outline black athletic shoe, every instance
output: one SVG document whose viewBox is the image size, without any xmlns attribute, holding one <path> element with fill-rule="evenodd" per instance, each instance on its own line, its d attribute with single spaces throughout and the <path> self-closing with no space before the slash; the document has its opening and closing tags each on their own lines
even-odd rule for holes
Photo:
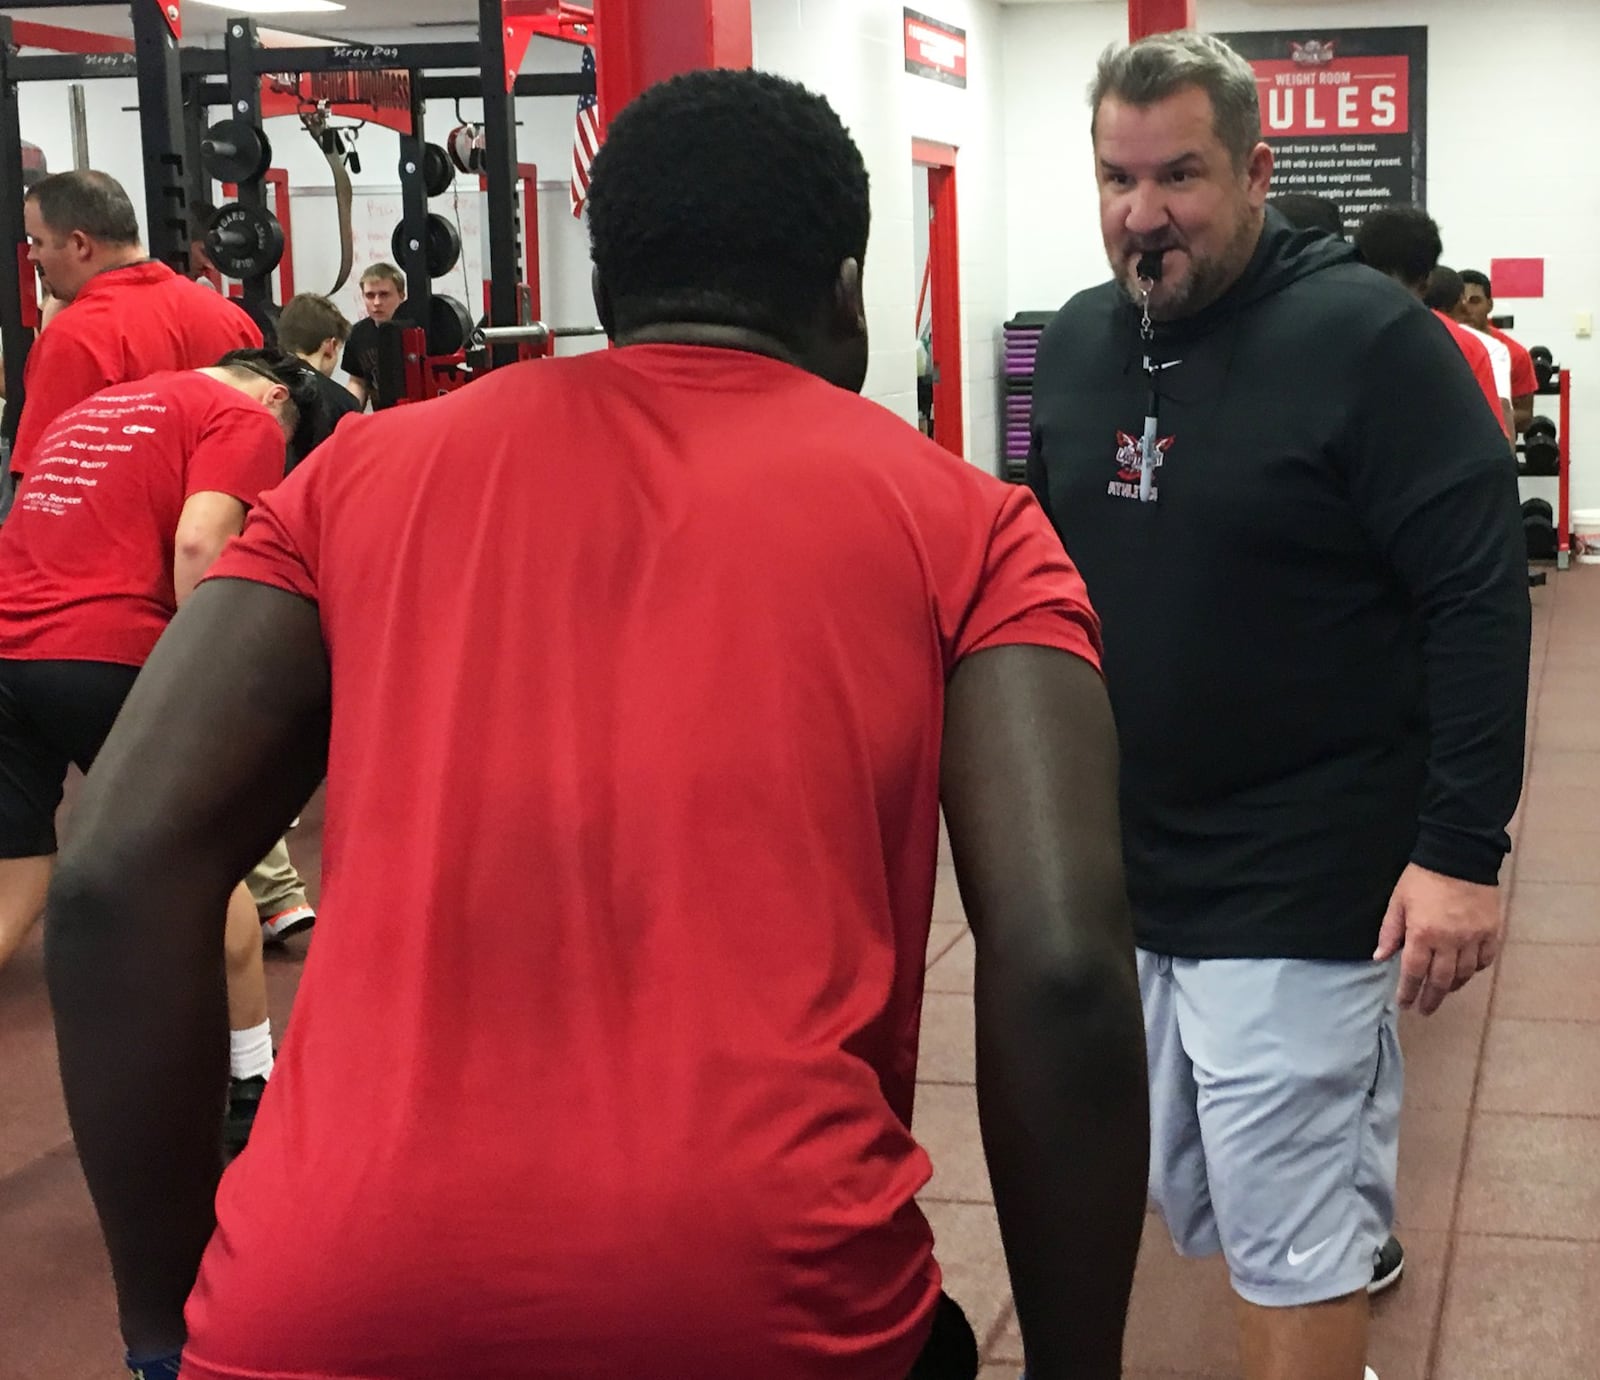
<svg viewBox="0 0 1600 1380">
<path fill-rule="evenodd" d="M 246 1079 L 230 1079 L 229 1098 L 223 1133 L 223 1147 L 226 1160 L 231 1161 L 244 1149 L 248 1141 L 259 1104 L 267 1084 L 266 1077 L 259 1076 Z"/>
<path fill-rule="evenodd" d="M 1392 1234 L 1375 1253 L 1373 1278 L 1368 1286 L 1369 1296 L 1375 1296 L 1389 1289 L 1399 1282 L 1404 1270 L 1405 1258 L 1402 1244 Z"/>
</svg>

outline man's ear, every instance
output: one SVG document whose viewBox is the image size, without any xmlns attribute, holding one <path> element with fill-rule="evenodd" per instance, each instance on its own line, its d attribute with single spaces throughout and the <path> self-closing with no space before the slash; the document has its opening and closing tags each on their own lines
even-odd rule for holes
<svg viewBox="0 0 1600 1380">
<path fill-rule="evenodd" d="M 851 257 L 840 265 L 834 291 L 835 330 L 843 338 L 853 338 L 864 334 L 866 329 L 866 316 L 861 263 Z"/>
<path fill-rule="evenodd" d="M 609 294 L 597 266 L 592 271 L 591 280 L 592 294 L 600 325 L 609 337 L 615 338 L 614 324 L 615 318 Z"/>
</svg>

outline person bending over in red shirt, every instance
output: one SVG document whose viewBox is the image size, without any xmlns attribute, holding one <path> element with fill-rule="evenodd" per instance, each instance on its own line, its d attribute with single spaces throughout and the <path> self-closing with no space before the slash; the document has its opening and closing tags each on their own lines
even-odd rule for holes
<svg viewBox="0 0 1600 1380">
<path fill-rule="evenodd" d="M 19 478 L 30 470 L 37 447 L 52 423 L 68 408 L 108 386 L 143 378 L 155 372 L 203 368 L 232 350 L 262 347 L 262 333 L 236 304 L 147 256 L 132 203 L 118 181 L 103 173 L 85 170 L 49 176 L 29 191 L 23 208 L 31 261 L 37 265 L 51 296 L 66 304 L 31 348 L 24 373 L 24 398 L 10 465 Z"/>
<path fill-rule="evenodd" d="M 911 1130 L 920 1010 L 943 803 L 976 947 L 977 1084 L 984 1143 L 1034 1380 L 1117 1377 L 1149 1163 L 1144 1043 L 1118 834 L 1115 738 L 1085 589 L 1033 497 L 956 459 L 859 393 L 866 371 L 867 172 L 857 147 L 824 99 L 767 73 L 697 71 L 651 89 L 617 118 L 595 163 L 588 212 L 600 318 L 618 349 L 506 367 L 450 397 L 348 420 L 259 507 L 152 657 L 85 791 L 50 901 L 48 970 L 74 1130 L 114 1263 L 129 1360 L 189 1380 L 256 1377 L 869 1380 L 976 1375 L 977 1344 L 942 1282 L 918 1196 L 932 1171 Z M 217 1185 L 219 938 L 209 919 L 327 768 L 325 926 L 248 1148 Z"/>
<path fill-rule="evenodd" d="M 55 818 L 69 764 L 88 772 L 141 667 L 173 615 L 226 544 L 243 526 L 246 512 L 283 474 L 286 438 L 315 400 L 315 385 L 297 359 L 271 352 L 243 350 L 199 371 L 160 374 L 102 391 L 64 413 L 40 440 L 34 464 L 0 533 L 0 967 L 13 955 L 43 907 L 56 847 Z M 243 886 L 227 906 L 232 1088 L 227 1138 L 231 1148 L 241 1147 L 272 1060 L 259 926 Z"/>
</svg>

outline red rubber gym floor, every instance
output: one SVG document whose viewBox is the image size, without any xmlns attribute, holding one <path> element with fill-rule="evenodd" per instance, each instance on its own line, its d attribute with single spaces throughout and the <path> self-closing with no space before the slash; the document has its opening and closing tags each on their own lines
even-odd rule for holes
<svg viewBox="0 0 1600 1380">
<path fill-rule="evenodd" d="M 1501 963 L 1428 1020 L 1407 1017 L 1403 1030 L 1408 1074 L 1400 1166 L 1399 1227 L 1409 1254 L 1405 1280 L 1376 1306 L 1371 1360 L 1381 1380 L 1571 1380 L 1592 1374 L 1600 1345 L 1600 1045 L 1600 656 L 1600 570 L 1575 569 L 1535 592 L 1530 772 L 1505 891 L 1510 907 L 1509 941 Z M 115 1380 L 119 1353 L 107 1270 L 62 1111 L 37 937 L 0 978 L 0 1374 L 33 1380 Z M 925 1196 L 951 1292 L 966 1306 L 984 1346 L 983 1380 L 1014 1380 L 1022 1357 L 976 1125 L 972 1014 L 973 949 L 950 868 L 942 870 L 931 939 L 916 1129 L 937 1166 Z M 1128 1337 L 1128 1376 L 1137 1380 L 1192 1380 L 1238 1374 L 1227 1285 L 1215 1262 L 1177 1261 L 1158 1220 L 1148 1217 Z M 275 1022 L 281 1031 L 298 981 L 306 940 L 268 963 Z M 320 868 L 320 799 L 290 840 L 297 863 L 314 889 Z"/>
</svg>

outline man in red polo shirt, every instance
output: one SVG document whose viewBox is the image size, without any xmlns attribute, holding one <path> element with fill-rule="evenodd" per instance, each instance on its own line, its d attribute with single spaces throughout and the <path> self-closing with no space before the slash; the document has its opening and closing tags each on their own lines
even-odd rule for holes
<svg viewBox="0 0 1600 1380">
<path fill-rule="evenodd" d="M 1429 282 L 1444 248 L 1436 222 L 1421 208 L 1410 205 L 1385 207 L 1366 217 L 1354 241 L 1364 263 L 1396 279 L 1421 299 L 1425 299 Z M 1491 358 L 1483 342 L 1445 313 L 1435 310 L 1434 315 L 1447 329 L 1468 362 L 1486 402 L 1509 441 L 1511 437 L 1510 423 L 1504 412 Z"/>
<path fill-rule="evenodd" d="M 1519 434 L 1526 429 L 1534 414 L 1534 400 L 1538 387 L 1536 371 L 1530 354 L 1519 342 L 1493 324 L 1494 297 L 1490 277 L 1479 270 L 1462 270 L 1460 274 L 1465 286 L 1459 314 L 1469 326 L 1491 336 L 1505 344 L 1511 353 L 1512 386 L 1512 401 L 1516 428 Z"/>
<path fill-rule="evenodd" d="M 10 466 L 17 477 L 28 473 L 37 446 L 52 422 L 70 407 L 106 387 L 163 371 L 202 368 L 233 350 L 262 346 L 261 332 L 235 304 L 149 258 L 141 243 L 137 215 L 123 187 L 104 173 L 86 170 L 61 173 L 44 179 L 28 193 L 24 208 L 30 255 L 52 296 L 67 304 L 31 348 L 24 376 L 25 394 Z"/>
<path fill-rule="evenodd" d="M 594 166 L 588 211 L 600 318 L 619 349 L 504 368 L 450 397 L 349 420 L 260 507 L 151 659 L 86 789 L 51 900 L 50 982 L 72 1121 L 114 1263 L 131 1363 L 184 1379 L 525 1380 L 973 1380 L 978 1348 L 942 1282 L 918 1195 L 932 1167 L 911 1133 L 919 1023 L 942 801 L 976 946 L 977 1100 L 1030 1372 L 1038 1380 L 1116 1377 L 1149 1167 L 1144 1042 L 1118 836 L 1115 738 L 1086 591 L 1033 497 L 951 456 L 858 392 L 868 366 L 862 276 L 871 204 L 862 155 L 825 100 L 765 72 L 696 71 L 652 89 L 616 118 Z M 208 1052 L 222 1027 L 214 910 L 327 772 L 327 921 L 248 1149 L 217 1187 L 214 1141 L 222 1072 Z"/>
</svg>

